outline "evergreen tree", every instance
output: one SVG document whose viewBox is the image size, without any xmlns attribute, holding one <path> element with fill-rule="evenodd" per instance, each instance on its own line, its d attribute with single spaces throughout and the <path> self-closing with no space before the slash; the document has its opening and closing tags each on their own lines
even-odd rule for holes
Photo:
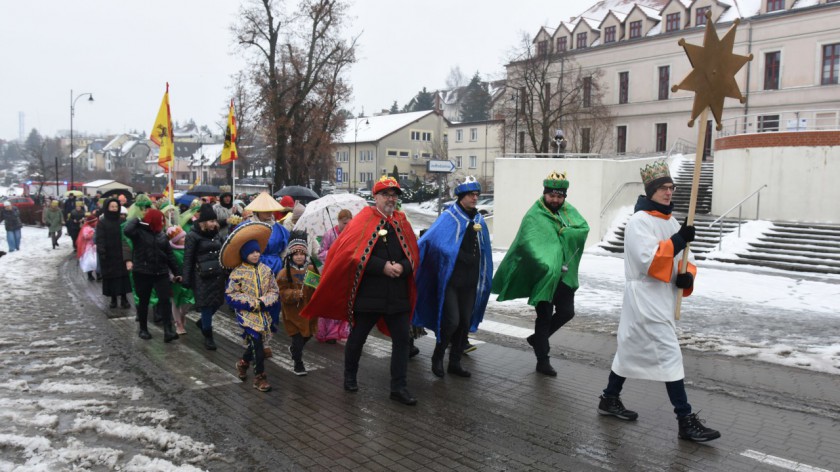
<svg viewBox="0 0 840 472">
<path fill-rule="evenodd" d="M 393 171 L 391 175 L 393 178 L 399 182 L 400 179 L 399 174 L 398 166 L 396 165 L 394 165 Z"/>
<path fill-rule="evenodd" d="M 477 71 L 464 91 L 465 94 L 461 110 L 461 121 L 466 122 L 483 121 L 489 119 L 489 115 L 491 98 L 485 85 L 481 83 L 481 79 Z"/>
<path fill-rule="evenodd" d="M 396 100 L 395 99 L 389 111 L 390 114 L 396 114 L 400 113 Z"/>
<path fill-rule="evenodd" d="M 434 109 L 434 100 L 432 92 L 428 92 L 424 86 L 421 92 L 419 92 L 415 98 L 415 103 L 412 111 L 423 111 L 430 110 Z"/>
</svg>

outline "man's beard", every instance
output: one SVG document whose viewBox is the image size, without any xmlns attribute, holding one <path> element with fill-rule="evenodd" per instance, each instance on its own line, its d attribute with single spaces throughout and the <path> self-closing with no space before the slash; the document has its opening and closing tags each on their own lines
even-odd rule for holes
<svg viewBox="0 0 840 472">
<path fill-rule="evenodd" d="M 551 203 L 546 201 L 545 204 L 548 209 L 552 212 L 556 213 L 558 211 L 562 204 L 560 203 Z"/>
</svg>

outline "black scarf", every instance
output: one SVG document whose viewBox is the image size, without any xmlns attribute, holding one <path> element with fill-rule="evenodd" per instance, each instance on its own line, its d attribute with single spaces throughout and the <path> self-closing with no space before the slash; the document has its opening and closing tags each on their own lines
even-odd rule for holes
<svg viewBox="0 0 840 472">
<path fill-rule="evenodd" d="M 639 196 L 634 209 L 634 212 L 643 211 L 657 211 L 663 214 L 668 215 L 672 214 L 673 208 L 673 202 L 666 206 L 655 202 L 649 199 L 644 195 L 639 195 Z"/>
</svg>

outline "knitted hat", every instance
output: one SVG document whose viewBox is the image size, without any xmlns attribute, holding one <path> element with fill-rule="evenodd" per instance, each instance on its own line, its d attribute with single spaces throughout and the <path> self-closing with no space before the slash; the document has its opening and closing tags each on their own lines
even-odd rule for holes
<svg viewBox="0 0 840 472">
<path fill-rule="evenodd" d="M 283 208 L 280 212 L 287 212 L 292 211 L 295 206 L 295 200 L 290 196 L 286 195 L 281 198 L 279 203 Z"/>
<path fill-rule="evenodd" d="M 376 194 L 384 190 L 391 188 L 396 190 L 397 194 L 402 195 L 402 191 L 398 182 L 392 177 L 387 176 L 383 175 L 380 179 L 373 187 L 373 193 Z"/>
<path fill-rule="evenodd" d="M 150 208 L 144 216 L 142 221 L 147 224 L 148 224 L 153 233 L 158 233 L 162 231 L 164 223 L 164 217 L 163 213 L 158 210 L 154 208 Z"/>
<path fill-rule="evenodd" d="M 284 208 L 279 203 L 266 192 L 261 192 L 245 209 L 254 212 L 271 212 L 280 211 Z"/>
<path fill-rule="evenodd" d="M 459 198 L 469 193 L 474 192 L 481 192 L 481 186 L 479 182 L 472 176 L 467 176 L 463 183 L 459 184 L 455 189 L 455 195 L 459 197 Z"/>
<path fill-rule="evenodd" d="M 139 208 L 148 208 L 152 207 L 152 202 L 148 195 L 144 194 L 138 194 L 133 204 Z"/>
<path fill-rule="evenodd" d="M 663 185 L 669 183 L 673 183 L 668 166 L 665 160 L 660 160 L 647 165 L 639 171 L 644 185 L 647 198 L 651 198 L 658 188 Z"/>
<path fill-rule="evenodd" d="M 200 223 L 213 220 L 217 220 L 217 216 L 214 210 L 212 205 L 208 203 L 201 205 L 198 213 L 198 217 L 196 221 Z"/>
<path fill-rule="evenodd" d="M 259 243 L 255 238 L 244 243 L 240 249 L 239 253 L 242 260 L 246 260 L 249 255 L 255 252 L 262 252 L 262 250 Z"/>
<path fill-rule="evenodd" d="M 292 254 L 297 251 L 303 251 L 304 253 L 308 252 L 308 242 L 307 244 L 308 235 L 306 231 L 301 231 L 293 230 L 290 234 L 287 249 L 288 254 Z"/>
<path fill-rule="evenodd" d="M 166 234 L 169 240 L 171 246 L 176 249 L 183 249 L 185 241 L 186 233 L 181 227 L 176 225 L 177 226 L 171 226 L 166 230 Z"/>
<path fill-rule="evenodd" d="M 566 178 L 566 173 L 564 172 L 559 173 L 554 170 L 543 182 L 544 190 L 543 194 L 553 193 L 565 196 L 567 195 L 567 190 L 569 187 L 569 182 Z"/>
<path fill-rule="evenodd" d="M 304 213 L 305 209 L 305 205 L 299 202 L 296 202 L 292 213 L 293 215 L 293 219 L 296 220 Z"/>
</svg>

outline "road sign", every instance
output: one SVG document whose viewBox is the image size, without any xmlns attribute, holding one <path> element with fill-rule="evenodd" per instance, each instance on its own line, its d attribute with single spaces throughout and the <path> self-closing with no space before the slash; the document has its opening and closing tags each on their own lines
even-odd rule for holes
<svg viewBox="0 0 840 472">
<path fill-rule="evenodd" d="M 336 183 L 342 183 L 343 181 L 343 170 L 341 167 L 337 167 L 339 168 L 336 168 Z"/>
<path fill-rule="evenodd" d="M 434 173 L 452 173 L 456 168 L 454 163 L 448 160 L 431 160 L 427 162 L 427 172 Z"/>
</svg>

